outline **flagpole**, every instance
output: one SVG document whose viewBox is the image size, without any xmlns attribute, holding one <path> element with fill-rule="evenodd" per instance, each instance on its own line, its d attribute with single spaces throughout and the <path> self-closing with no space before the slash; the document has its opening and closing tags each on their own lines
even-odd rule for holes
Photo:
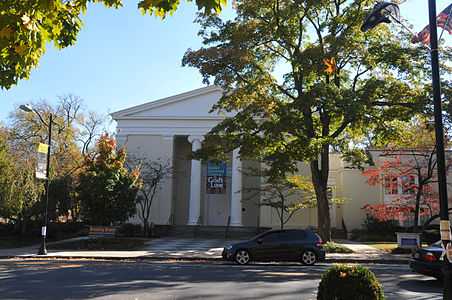
<svg viewBox="0 0 452 300">
<path fill-rule="evenodd" d="M 436 9 L 436 5 L 435 0 L 428 0 L 429 14 L 430 42 L 432 77 L 433 96 L 434 106 L 435 130 L 436 142 L 437 171 L 440 208 L 440 223 L 441 239 L 445 249 L 450 242 L 450 226 L 448 212 L 447 181 L 445 163 L 444 138 L 444 133 L 442 115 L 440 77 L 439 70 L 438 47 Z M 451 264 L 445 254 L 442 270 L 444 276 L 443 280 L 444 284 L 443 299 L 452 300 Z"/>
</svg>

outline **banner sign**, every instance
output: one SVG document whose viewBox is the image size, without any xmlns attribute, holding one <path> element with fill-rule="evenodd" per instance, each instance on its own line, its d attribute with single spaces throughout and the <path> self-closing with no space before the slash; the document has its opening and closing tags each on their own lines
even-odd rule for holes
<svg viewBox="0 0 452 300">
<path fill-rule="evenodd" d="M 226 189 L 226 182 L 227 166 L 226 162 L 218 162 L 208 161 L 207 166 L 207 184 L 206 189 L 208 194 L 224 194 Z"/>
<path fill-rule="evenodd" d="M 47 157 L 49 146 L 46 144 L 40 143 L 38 147 L 37 156 L 37 163 L 35 175 L 37 179 L 47 179 L 46 169 L 47 165 Z"/>
<path fill-rule="evenodd" d="M 218 162 L 208 161 L 207 166 L 207 176 L 221 176 L 225 177 L 226 175 L 227 170 L 227 166 L 226 162 L 221 162 L 223 161 Z"/>
</svg>

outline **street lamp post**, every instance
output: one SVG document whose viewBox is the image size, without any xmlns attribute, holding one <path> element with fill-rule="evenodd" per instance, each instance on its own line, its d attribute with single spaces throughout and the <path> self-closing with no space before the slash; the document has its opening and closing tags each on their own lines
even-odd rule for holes
<svg viewBox="0 0 452 300">
<path fill-rule="evenodd" d="M 436 13 L 436 5 L 435 0 L 428 0 L 429 16 L 430 43 L 432 78 L 432 82 L 434 109 L 436 145 L 436 152 L 438 183 L 440 210 L 440 225 L 441 239 L 445 250 L 449 248 L 451 243 L 450 224 L 448 212 L 447 182 L 445 162 L 444 137 L 444 132 L 442 116 L 441 90 L 440 81 L 438 51 L 437 26 Z M 362 27 L 363 32 L 369 30 L 383 22 L 389 23 L 392 12 L 398 12 L 397 4 L 384 2 L 378 2 L 365 21 Z M 452 267 L 447 255 L 444 255 L 444 261 L 442 269 L 444 277 L 443 279 L 444 283 L 443 299 L 452 300 L 452 288 L 451 284 L 452 274 Z"/>
<path fill-rule="evenodd" d="M 38 251 L 38 255 L 47 255 L 46 240 L 48 217 L 49 188 L 50 178 L 50 162 L 51 144 L 52 128 L 53 116 L 50 112 L 48 122 L 47 127 L 48 125 L 48 142 L 47 155 L 46 166 L 45 189 L 45 209 L 44 214 L 43 225 L 41 229 L 42 240 L 41 245 Z M 33 112 L 37 114 L 43 124 L 46 125 L 46 124 L 41 115 L 29 105 L 20 105 L 20 109 L 26 112 Z"/>
</svg>

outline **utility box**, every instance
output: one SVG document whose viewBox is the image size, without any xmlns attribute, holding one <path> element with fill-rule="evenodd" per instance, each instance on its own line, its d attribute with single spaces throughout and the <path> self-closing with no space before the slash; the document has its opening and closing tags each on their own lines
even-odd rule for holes
<svg viewBox="0 0 452 300">
<path fill-rule="evenodd" d="M 420 242 L 420 233 L 414 233 L 396 232 L 397 238 L 397 240 L 399 248 L 408 249 L 413 249 L 421 247 Z"/>
</svg>

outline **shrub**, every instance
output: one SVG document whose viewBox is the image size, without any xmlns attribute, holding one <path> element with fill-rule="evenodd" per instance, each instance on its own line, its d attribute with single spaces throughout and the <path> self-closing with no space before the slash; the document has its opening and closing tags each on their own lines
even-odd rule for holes
<svg viewBox="0 0 452 300">
<path fill-rule="evenodd" d="M 79 222 L 69 222 L 65 223 L 49 223 L 47 230 L 47 238 L 51 239 L 55 239 L 57 240 L 70 238 L 80 236 L 88 235 L 89 230 L 89 226 L 83 223 Z"/>
<path fill-rule="evenodd" d="M 397 240 L 396 235 L 394 232 L 390 233 L 379 232 L 373 232 L 371 233 L 366 230 L 354 229 L 351 233 L 351 240 L 353 240 L 363 242 L 383 242 L 381 241 L 390 242 L 396 242 Z"/>
<path fill-rule="evenodd" d="M 376 218 L 368 214 L 367 216 L 366 214 L 366 219 L 364 222 L 364 226 L 366 230 L 370 233 L 378 233 L 382 234 L 393 233 L 402 229 L 399 225 L 398 221 L 394 220 L 389 220 L 383 221 Z"/>
<path fill-rule="evenodd" d="M 0 223 L 0 236 L 7 236 L 14 235 L 16 232 L 13 224 L 9 223 Z"/>
<path fill-rule="evenodd" d="M 317 297 L 318 300 L 348 300 L 352 299 L 359 300 L 381 300 L 385 299 L 382 287 L 375 275 L 369 270 L 361 266 L 335 265 L 329 269 L 323 274 L 319 285 Z"/>
<path fill-rule="evenodd" d="M 340 244 L 339 244 L 332 242 L 327 242 L 323 247 L 327 253 L 352 253 L 354 252 L 350 249 Z"/>
<path fill-rule="evenodd" d="M 141 225 L 139 224 L 126 223 L 122 225 L 116 230 L 116 231 L 115 235 L 119 237 L 142 237 L 143 235 L 143 229 Z"/>
</svg>

